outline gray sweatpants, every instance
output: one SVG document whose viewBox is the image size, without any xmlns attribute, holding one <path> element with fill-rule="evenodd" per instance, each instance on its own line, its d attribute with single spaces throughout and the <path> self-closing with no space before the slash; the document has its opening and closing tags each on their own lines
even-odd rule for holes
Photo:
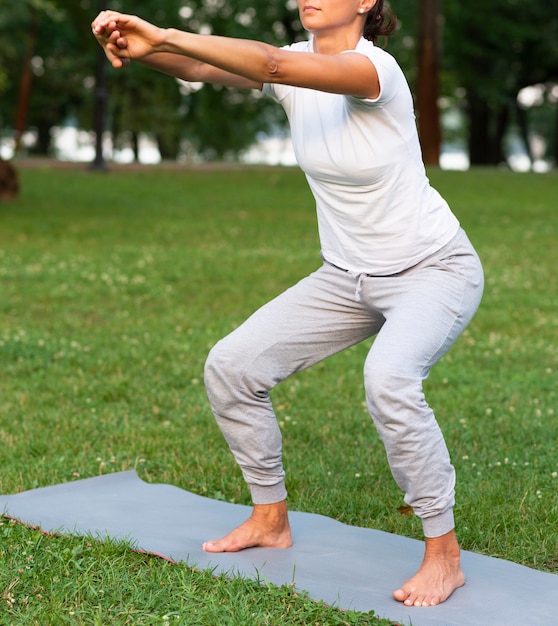
<svg viewBox="0 0 558 626">
<path fill-rule="evenodd" d="M 268 504 L 286 499 L 281 435 L 269 396 L 270 390 L 285 378 L 369 337 L 376 336 L 364 365 L 364 382 L 368 408 L 384 444 L 393 476 L 405 494 L 405 500 L 421 519 L 426 537 L 439 537 L 454 528 L 453 514 L 455 474 L 444 439 L 433 413 L 424 398 L 422 383 L 432 367 L 457 339 L 477 310 L 483 291 L 483 274 L 480 262 L 465 233 L 461 230 L 450 243 L 417 265 L 396 275 L 381 277 L 352 274 L 326 263 L 319 269 L 259 309 L 242 325 L 215 345 L 208 357 L 205 370 L 205 383 L 214 415 L 247 481 L 254 504 Z"/>
</svg>

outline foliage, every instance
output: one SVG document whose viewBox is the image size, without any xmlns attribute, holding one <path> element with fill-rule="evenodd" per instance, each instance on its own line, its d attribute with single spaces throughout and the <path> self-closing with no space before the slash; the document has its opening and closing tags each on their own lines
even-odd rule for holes
<svg viewBox="0 0 558 626">
<path fill-rule="evenodd" d="M 498 163 L 503 160 L 503 135 L 512 122 L 522 124 L 521 112 L 517 107 L 517 95 L 521 88 L 538 83 L 553 82 L 558 83 L 558 13 L 554 4 L 524 0 L 495 0 L 489 4 L 480 0 L 464 3 L 453 1 L 445 3 L 445 42 L 443 60 L 447 71 L 451 73 L 456 87 L 466 90 L 462 103 L 469 117 L 469 145 L 473 163 Z"/>
<path fill-rule="evenodd" d="M 84 24 L 79 21 L 82 9 L 76 2 L 56 0 L 24 0 L 15 7 L 0 6 L 0 32 L 1 36 L 0 57 L 4 68 L 3 93 L 0 102 L 0 122 L 2 126 L 12 128 L 20 105 L 20 82 L 26 70 L 22 63 L 30 61 L 32 76 L 32 96 L 30 101 L 29 122 L 42 133 L 41 146 L 48 142 L 48 133 L 54 124 L 62 122 L 70 114 L 83 106 L 86 93 L 83 88 L 87 78 L 87 66 L 84 62 Z"/>
<path fill-rule="evenodd" d="M 271 132 L 284 124 L 284 116 L 277 105 L 251 91 L 235 91 L 211 85 L 203 85 L 200 90 L 183 90 L 183 122 L 184 136 L 191 152 L 203 154 L 207 158 L 222 158 L 231 152 L 235 154 L 251 145 L 259 133 Z M 278 45 L 285 45 L 301 33 L 298 21 L 298 12 L 288 7 L 293 3 L 285 2 L 268 2 L 254 9 L 254 3 L 247 0 L 234 0 L 207 2 L 200 0 L 189 0 L 180 10 L 179 27 L 195 32 L 251 39 L 256 38 Z"/>
<path fill-rule="evenodd" d="M 10 127 L 15 119 L 24 50 L 25 34 L 30 27 L 32 10 L 38 25 L 37 39 L 33 55 L 33 88 L 28 123 L 40 133 L 39 150 L 44 153 L 48 151 L 51 127 L 77 117 L 80 127 L 90 129 L 93 117 L 93 95 L 96 45 L 88 26 L 99 8 L 93 0 L 87 0 L 77 3 L 73 0 L 27 0 L 15 14 L 0 8 L 0 32 L 5 32 L 0 49 L 0 57 L 8 71 L 0 74 L 0 88 L 5 92 L 0 109 L 0 125 Z M 208 86 L 203 87 L 200 94 L 181 89 L 176 80 L 134 64 L 124 72 L 107 68 L 108 79 L 110 128 L 119 142 L 128 133 L 148 132 L 158 140 L 164 157 L 176 158 L 183 140 L 188 151 L 203 152 L 206 157 L 222 157 L 231 152 L 236 153 L 251 144 L 258 133 L 269 131 L 284 123 L 284 118 L 278 107 L 250 92 L 240 93 Z M 143 0 L 132 8 L 121 2 L 111 3 L 111 7 L 132 10 L 162 26 L 181 26 L 205 33 L 209 29 L 220 34 L 247 37 L 259 36 L 279 45 L 285 43 L 297 29 L 296 13 L 284 3 L 270 3 L 256 15 L 251 3 L 241 0 L 222 3 L 191 2 L 184 4 L 176 0 Z"/>
<path fill-rule="evenodd" d="M 448 0 L 443 3 L 443 33 L 441 95 L 460 106 L 470 122 L 467 130 L 473 162 L 500 162 L 503 157 L 503 137 L 511 125 L 517 125 L 526 140 L 531 125 L 543 123 L 543 135 L 551 135 L 554 122 L 551 102 L 536 119 L 516 107 L 517 90 L 534 83 L 555 84 L 558 80 L 558 15 L 553 4 L 523 0 L 495 0 L 490 4 L 477 0 L 466 3 Z M 28 125 L 39 133 L 39 152 L 48 153 L 51 127 L 76 120 L 82 129 L 92 128 L 97 47 L 88 26 L 102 3 L 91 0 L 21 0 L 16 3 L 0 0 L 0 128 L 13 129 L 27 53 L 32 57 L 32 87 Z M 109 125 L 119 145 L 145 131 L 157 139 L 164 157 L 173 158 L 179 153 L 201 153 L 207 158 L 221 158 L 239 153 L 260 135 L 281 129 L 286 121 L 280 107 L 257 94 L 206 86 L 188 90 L 170 78 L 134 64 L 125 71 L 115 71 L 107 65 L 109 97 Z M 163 26 L 176 26 L 201 32 L 260 39 L 281 45 L 304 36 L 297 16 L 296 3 L 291 0 L 271 0 L 255 7 L 252 0 L 143 0 L 133 3 L 116 0 L 107 3 L 113 8 L 132 11 Z M 392 4 L 401 24 L 398 33 L 388 41 L 388 49 L 396 56 L 414 88 L 416 79 L 417 23 L 418 13 L 416 0 L 394 0 Z M 558 138 L 547 147 L 551 158 L 558 149 Z"/>
</svg>

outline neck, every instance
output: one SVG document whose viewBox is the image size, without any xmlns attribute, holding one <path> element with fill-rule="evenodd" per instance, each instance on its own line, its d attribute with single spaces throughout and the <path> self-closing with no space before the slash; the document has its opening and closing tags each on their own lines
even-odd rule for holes
<svg viewBox="0 0 558 626">
<path fill-rule="evenodd" d="M 350 29 L 336 29 L 310 32 L 313 36 L 313 49 L 315 53 L 326 54 L 337 54 L 349 50 L 354 50 L 362 36 L 362 28 L 352 28 Z"/>
<path fill-rule="evenodd" d="M 343 40 L 333 39 L 322 35 L 313 37 L 313 50 L 315 53 L 332 55 L 333 54 L 337 54 L 349 50 L 354 50 L 360 39 L 360 37 L 355 40 Z"/>
</svg>

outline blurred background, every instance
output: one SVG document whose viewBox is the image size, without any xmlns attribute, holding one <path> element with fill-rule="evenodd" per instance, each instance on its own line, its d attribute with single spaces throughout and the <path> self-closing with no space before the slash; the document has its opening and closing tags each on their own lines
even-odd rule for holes
<svg viewBox="0 0 558 626">
<path fill-rule="evenodd" d="M 172 26 L 195 32 L 258 39 L 280 46 L 306 37 L 298 18 L 297 0 L 69 0 L 0 0 L 0 157 L 4 160 L 36 157 L 87 162 L 102 168 L 107 162 L 132 163 L 231 161 L 292 165 L 294 161 L 282 107 L 257 93 L 235 91 L 210 85 L 186 84 L 134 64 L 122 71 L 114 70 L 104 59 L 89 27 L 99 10 L 110 8 L 139 15 L 161 26 Z M 419 130 L 426 163 L 453 170 L 485 165 L 508 167 L 520 171 L 547 171 L 558 164 L 558 8 L 555 0 L 392 0 L 391 5 L 398 17 L 399 31 L 384 44 L 401 64 L 415 96 Z"/>
</svg>

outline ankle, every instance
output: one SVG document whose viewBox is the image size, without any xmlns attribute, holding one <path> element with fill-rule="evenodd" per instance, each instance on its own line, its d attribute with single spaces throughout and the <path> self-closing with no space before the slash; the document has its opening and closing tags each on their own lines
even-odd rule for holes
<svg viewBox="0 0 558 626">
<path fill-rule="evenodd" d="M 427 537 L 425 540 L 425 557 L 431 556 L 450 560 L 459 561 L 460 559 L 460 547 L 454 531 L 453 530 L 444 535 L 437 537 Z"/>
<path fill-rule="evenodd" d="M 253 520 L 267 525 L 271 525 L 275 527 L 283 527 L 288 525 L 288 511 L 286 501 L 280 501 L 280 502 L 269 504 L 254 504 L 251 516 Z"/>
</svg>

